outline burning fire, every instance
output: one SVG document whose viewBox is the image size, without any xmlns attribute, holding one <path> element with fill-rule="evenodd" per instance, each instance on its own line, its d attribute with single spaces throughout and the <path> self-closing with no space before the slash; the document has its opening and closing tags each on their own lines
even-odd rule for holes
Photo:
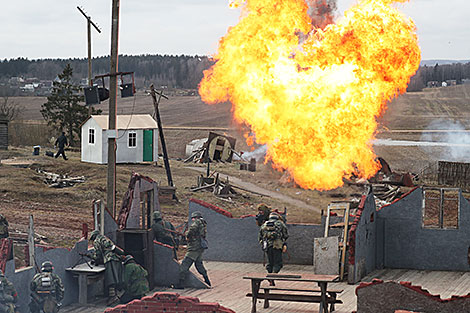
<svg viewBox="0 0 470 313">
<path fill-rule="evenodd" d="M 372 149 L 371 141 L 375 136 L 377 125 L 376 118 L 385 111 L 387 101 L 405 91 L 410 78 L 418 68 L 420 60 L 415 24 L 392 6 L 393 2 L 404 2 L 408 0 L 361 0 L 346 12 L 336 24 L 329 24 L 322 29 L 315 28 L 316 22 L 308 15 L 309 7 L 305 0 L 233 0 L 229 5 L 242 8 L 242 16 L 238 25 L 234 26 L 220 41 L 219 51 L 214 57 L 215 65 L 205 72 L 199 87 L 201 98 L 208 104 L 231 101 L 234 118 L 239 122 L 248 125 L 257 138 L 247 138 L 268 146 L 267 156 L 277 170 L 287 170 L 296 183 L 304 188 L 323 190 L 333 189 L 343 184 L 342 178 L 353 174 L 367 178 L 375 174 L 379 167 Z"/>
</svg>

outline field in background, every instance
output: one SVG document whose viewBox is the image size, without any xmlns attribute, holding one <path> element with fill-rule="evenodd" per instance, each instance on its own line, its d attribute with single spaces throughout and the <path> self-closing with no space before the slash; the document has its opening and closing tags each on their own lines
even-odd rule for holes
<svg viewBox="0 0 470 313">
<path fill-rule="evenodd" d="M 91 204 L 92 199 L 105 198 L 106 166 L 82 163 L 78 151 L 67 151 L 72 158 L 68 161 L 44 157 L 44 150 L 53 150 L 50 141 L 59 131 L 48 128 L 39 112 L 41 104 L 45 102 L 45 98 L 20 97 L 14 98 L 15 102 L 24 107 L 21 118 L 28 121 L 15 121 L 10 124 L 10 140 L 14 147 L 7 151 L 0 152 L 0 158 L 31 159 L 33 164 L 26 168 L 0 166 L 0 209 L 12 222 L 12 226 L 25 231 L 29 214 L 33 212 L 37 223 L 37 231 L 51 237 L 54 243 L 68 245 L 80 236 L 82 222 L 92 225 Z M 193 197 L 207 201 L 230 211 L 236 216 L 256 213 L 256 205 L 262 201 L 280 209 L 288 208 L 290 222 L 302 222 L 313 223 L 319 221 L 319 214 L 303 208 L 295 207 L 279 200 L 244 192 L 229 201 L 223 201 L 206 192 L 193 193 L 188 189 L 195 184 L 199 173 L 189 169 L 179 159 L 184 158 L 185 145 L 194 139 L 207 137 L 210 128 L 226 128 L 226 131 L 217 131 L 237 138 L 236 150 L 249 150 L 243 139 L 243 134 L 249 130 L 232 122 L 230 104 L 206 105 L 197 96 L 177 96 L 161 102 L 160 109 L 174 179 L 180 203 L 168 202 L 162 204 L 164 215 L 178 225 L 186 219 L 188 200 Z M 380 122 L 379 129 L 426 129 L 431 122 L 437 119 L 458 121 L 469 128 L 470 104 L 470 86 L 461 85 L 452 87 L 429 89 L 422 92 L 405 94 L 391 102 Z M 236 177 L 264 188 L 302 201 L 323 210 L 330 201 L 344 199 L 360 194 L 360 187 L 345 187 L 326 192 L 299 189 L 290 184 L 286 185 L 280 182 L 282 174 L 271 169 L 270 164 L 257 164 L 257 172 L 240 171 L 237 164 L 211 164 L 213 170 Z M 376 146 L 375 153 L 388 161 L 393 169 L 417 172 L 436 160 L 433 155 L 439 155 L 439 151 L 424 150 L 416 147 Z M 117 197 L 119 206 L 132 172 L 138 172 L 166 185 L 165 169 L 161 166 L 145 165 L 118 165 Z M 34 169 L 38 168 L 62 174 L 85 175 L 86 182 L 70 188 L 60 189 L 48 188 Z M 118 114 L 131 114 L 154 113 L 150 97 L 139 93 L 135 98 L 118 99 Z M 420 134 L 397 134 L 384 131 L 378 134 L 379 138 L 419 140 Z M 33 145 L 42 145 L 41 156 L 31 156 Z M 107 114 L 107 102 L 97 106 Z"/>
</svg>

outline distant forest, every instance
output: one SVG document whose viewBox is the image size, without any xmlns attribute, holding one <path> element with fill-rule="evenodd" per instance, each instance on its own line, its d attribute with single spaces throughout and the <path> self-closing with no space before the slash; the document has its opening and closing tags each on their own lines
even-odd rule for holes
<svg viewBox="0 0 470 313">
<path fill-rule="evenodd" d="M 196 89 L 203 76 L 203 71 L 209 68 L 214 63 L 206 56 L 141 55 L 137 56 L 120 55 L 119 60 L 119 70 L 134 72 L 136 88 L 146 88 L 152 83 L 158 86 L 165 86 L 169 88 Z M 37 78 L 41 80 L 53 80 L 57 74 L 61 73 L 66 64 L 70 63 L 74 72 L 74 79 L 78 81 L 87 77 L 87 58 L 61 59 L 49 59 L 29 60 L 25 58 L 0 60 L 0 82 L 6 83 L 11 77 Z M 425 65 L 420 67 L 416 74 L 412 77 L 407 91 L 419 91 L 426 87 L 430 81 L 441 82 L 454 79 L 458 85 L 465 79 L 470 79 L 470 63 L 455 63 L 430 66 Z M 109 72 L 109 57 L 99 57 L 93 59 L 93 76 Z"/>
<path fill-rule="evenodd" d="M 166 86 L 170 88 L 196 89 L 203 76 L 203 71 L 209 68 L 213 63 L 207 56 L 190 56 L 182 55 L 178 56 L 166 55 L 146 55 L 134 56 L 120 55 L 118 61 L 119 71 L 126 72 L 134 72 L 136 87 L 141 88 L 147 87 L 152 83 L 157 86 Z M 88 62 L 86 58 L 60 59 L 49 59 L 29 60 L 25 58 L 13 59 L 0 61 L 0 81 L 4 82 L 12 77 L 37 78 L 41 80 L 53 80 L 58 74 L 62 72 L 68 62 L 73 69 L 73 78 L 77 81 L 88 77 Z M 110 69 L 109 57 L 99 57 L 93 59 L 92 64 L 93 72 L 93 76 L 108 73 Z"/>
</svg>

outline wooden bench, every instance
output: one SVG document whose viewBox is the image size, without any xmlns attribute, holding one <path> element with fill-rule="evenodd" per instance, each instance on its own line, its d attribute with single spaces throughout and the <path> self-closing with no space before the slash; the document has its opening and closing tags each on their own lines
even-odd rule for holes
<svg viewBox="0 0 470 313">
<path fill-rule="evenodd" d="M 321 288 L 317 287 L 307 289 L 289 288 L 285 288 L 273 286 L 263 286 L 260 288 L 264 290 L 264 294 L 259 294 L 259 297 L 264 299 L 264 308 L 269 308 L 269 300 L 278 301 L 310 302 L 316 302 L 320 303 L 322 297 L 318 295 L 306 295 L 283 293 L 271 293 L 271 291 L 303 292 L 304 293 L 321 293 Z M 328 296 L 327 298 L 327 302 L 330 303 L 330 310 L 332 313 L 335 309 L 335 302 L 340 304 L 343 302 L 337 298 L 337 294 L 342 293 L 344 289 L 338 289 L 328 288 L 327 291 Z"/>
<path fill-rule="evenodd" d="M 338 275 L 325 275 L 305 274 L 301 275 L 281 274 L 270 274 L 267 275 L 257 274 L 242 277 L 251 280 L 251 293 L 245 295 L 252 298 L 252 313 L 256 313 L 256 305 L 257 299 L 264 299 L 264 308 L 269 308 L 269 300 L 276 301 L 285 301 L 319 303 L 319 313 L 328 313 L 334 310 L 334 303 L 342 304 L 342 301 L 337 299 L 335 296 L 343 291 L 332 287 L 328 288 L 328 282 L 333 282 L 338 279 Z M 302 289 L 297 287 L 275 285 L 275 282 L 283 282 L 304 283 L 309 284 L 308 289 Z M 270 286 L 261 286 L 262 281 L 270 282 Z M 310 285 L 317 282 L 318 287 Z M 265 292 L 259 292 L 261 288 Z M 317 295 L 311 293 L 318 293 Z M 270 292 L 275 291 L 275 293 Z"/>
</svg>

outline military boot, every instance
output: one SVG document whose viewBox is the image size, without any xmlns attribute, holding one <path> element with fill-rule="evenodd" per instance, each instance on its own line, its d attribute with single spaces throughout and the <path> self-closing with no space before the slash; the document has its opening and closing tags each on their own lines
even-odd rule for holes
<svg viewBox="0 0 470 313">
<path fill-rule="evenodd" d="M 204 275 L 203 278 L 204 278 L 204 282 L 208 285 L 211 286 L 211 283 L 208 276 L 206 275 Z"/>
<path fill-rule="evenodd" d="M 107 306 L 112 306 L 118 303 L 119 301 L 119 297 L 117 296 L 115 287 L 109 287 L 108 293 Z"/>
</svg>

